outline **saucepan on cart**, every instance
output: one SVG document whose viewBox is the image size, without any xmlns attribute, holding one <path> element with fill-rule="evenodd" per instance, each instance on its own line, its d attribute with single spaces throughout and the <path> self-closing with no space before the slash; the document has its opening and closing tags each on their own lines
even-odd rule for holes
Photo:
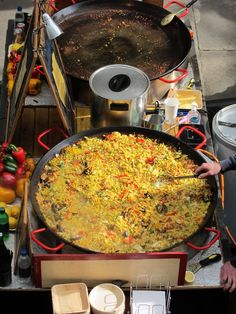
<svg viewBox="0 0 236 314">
<path fill-rule="evenodd" d="M 202 243 L 207 238 L 203 228 L 210 225 L 217 199 L 217 187 L 215 179 L 201 180 L 197 178 L 167 181 L 168 176 L 179 176 L 193 174 L 197 165 L 204 161 L 203 157 L 190 147 L 178 139 L 167 134 L 145 128 L 124 126 L 95 129 L 79 133 L 68 138 L 58 144 L 46 153 L 39 162 L 32 177 L 30 189 L 32 204 L 38 216 L 54 234 L 65 242 L 88 252 L 117 253 L 153 252 L 171 250 L 178 250 L 188 242 L 196 239 L 196 243 Z M 164 183 L 159 186 L 155 184 L 159 179 Z M 214 241 L 219 237 L 218 233 Z"/>
</svg>

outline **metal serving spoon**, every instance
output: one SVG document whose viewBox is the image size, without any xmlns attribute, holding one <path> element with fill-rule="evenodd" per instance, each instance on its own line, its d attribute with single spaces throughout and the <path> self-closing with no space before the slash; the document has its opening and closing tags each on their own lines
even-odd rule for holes
<svg viewBox="0 0 236 314">
<path fill-rule="evenodd" d="M 199 174 L 194 174 L 192 175 L 176 176 L 169 176 L 167 177 L 162 181 L 166 182 L 174 180 L 183 179 L 199 178 L 198 177 Z M 163 182 L 157 181 L 155 182 L 155 186 L 159 187 L 160 186 L 164 183 Z"/>
<path fill-rule="evenodd" d="M 181 8 L 181 9 L 174 13 L 171 13 L 165 16 L 161 21 L 161 25 L 164 26 L 168 25 L 173 19 L 175 16 L 185 11 L 187 7 L 188 8 L 190 7 L 197 1 L 199 0 L 192 0 L 192 1 L 188 3 L 185 7 L 186 8 Z"/>
<path fill-rule="evenodd" d="M 179 179 L 187 179 L 194 178 L 198 178 L 198 174 L 194 174 L 192 175 L 178 176 L 174 177 L 170 177 L 170 179 L 174 180 Z"/>
</svg>

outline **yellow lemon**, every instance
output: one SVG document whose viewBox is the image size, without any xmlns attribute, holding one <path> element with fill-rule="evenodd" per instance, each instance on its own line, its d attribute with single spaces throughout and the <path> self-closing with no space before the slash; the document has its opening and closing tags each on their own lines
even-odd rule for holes
<svg viewBox="0 0 236 314">
<path fill-rule="evenodd" d="M 16 229 L 17 223 L 17 219 L 13 217 L 9 217 L 9 229 L 11 230 L 12 229 Z"/>
<path fill-rule="evenodd" d="M 7 214 L 9 218 L 11 215 L 11 208 L 7 206 L 6 208 L 5 206 L 5 211 Z"/>
<path fill-rule="evenodd" d="M 190 271 L 186 271 L 185 274 L 185 282 L 188 283 L 193 283 L 195 279 L 195 277 L 194 273 Z"/>
<path fill-rule="evenodd" d="M 13 217 L 17 219 L 19 217 L 20 211 L 20 206 L 18 205 L 13 205 L 11 208 L 11 217 Z"/>
<path fill-rule="evenodd" d="M 7 204 L 4 202 L 0 202 L 0 207 L 4 207 L 5 208 Z"/>
</svg>

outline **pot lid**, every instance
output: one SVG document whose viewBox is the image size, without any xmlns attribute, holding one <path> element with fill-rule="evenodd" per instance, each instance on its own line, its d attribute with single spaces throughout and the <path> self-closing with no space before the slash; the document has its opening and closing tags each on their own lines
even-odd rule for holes
<svg viewBox="0 0 236 314">
<path fill-rule="evenodd" d="M 144 93 L 148 91 L 150 85 L 150 81 L 147 75 L 142 71 L 137 68 L 127 65 L 117 64 L 102 67 L 92 73 L 89 80 L 89 84 L 94 94 L 106 99 L 117 100 L 126 100 L 136 98 L 143 95 Z"/>
<path fill-rule="evenodd" d="M 218 137 L 222 139 L 225 142 L 234 146 L 236 146 L 236 104 L 234 104 L 226 107 L 225 107 L 219 111 L 217 113 L 214 118 L 213 125 L 214 130 Z"/>
</svg>

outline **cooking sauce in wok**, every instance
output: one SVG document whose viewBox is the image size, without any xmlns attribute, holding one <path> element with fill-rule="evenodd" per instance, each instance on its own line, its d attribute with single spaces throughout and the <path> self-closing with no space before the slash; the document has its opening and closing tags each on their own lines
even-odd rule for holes
<svg viewBox="0 0 236 314">
<path fill-rule="evenodd" d="M 163 28 L 160 25 L 160 17 L 155 18 L 149 14 L 130 9 L 102 9 L 81 13 L 77 18 L 72 16 L 72 19 L 63 20 L 60 26 L 64 32 L 57 40 L 61 51 L 62 57 L 65 67 L 67 73 L 73 76 L 84 80 L 88 80 L 90 76 L 96 69 L 109 64 L 127 64 L 138 68 L 145 72 L 151 79 L 162 76 L 166 72 L 175 67 L 180 63 L 184 56 L 186 48 L 182 48 L 180 35 L 174 21 L 173 25 Z"/>
</svg>

